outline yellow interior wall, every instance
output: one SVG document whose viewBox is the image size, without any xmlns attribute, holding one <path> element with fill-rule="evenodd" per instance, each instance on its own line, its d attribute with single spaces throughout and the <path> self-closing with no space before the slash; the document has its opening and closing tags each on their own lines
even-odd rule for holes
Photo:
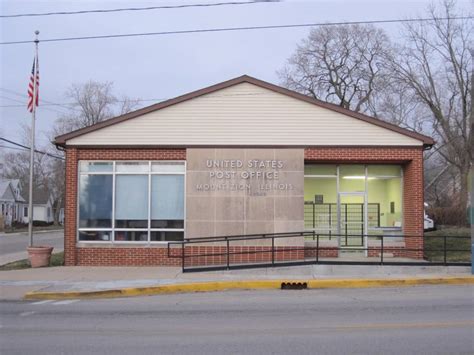
<svg viewBox="0 0 474 355">
<path fill-rule="evenodd" d="M 385 226 L 392 227 L 396 222 L 402 222 L 402 201 L 401 178 L 381 179 L 368 179 L 368 203 L 380 203 L 380 226 Z M 304 184 L 304 193 L 305 201 L 314 201 L 314 195 L 323 195 L 323 203 L 337 203 L 337 185 L 336 178 L 310 178 L 306 177 Z M 357 192 L 365 190 L 365 183 L 363 179 L 344 179 L 343 176 L 355 176 L 364 175 L 364 165 L 348 166 L 340 165 L 340 192 Z M 396 166 L 383 166 L 389 169 L 382 169 L 382 166 L 378 167 L 374 172 L 369 165 L 369 175 L 375 173 L 379 175 L 398 175 L 400 168 Z M 361 203 L 361 196 L 344 196 L 344 203 Z M 305 167 L 306 173 L 321 174 L 324 172 L 315 165 L 310 168 Z M 390 202 L 395 202 L 395 213 L 390 213 Z M 330 166 L 325 165 L 323 169 L 326 174 L 330 172 Z"/>
<path fill-rule="evenodd" d="M 389 210 L 389 202 L 387 202 L 387 187 L 386 180 L 378 179 L 368 180 L 368 203 L 380 203 L 380 226 L 387 226 L 387 213 Z"/>
<path fill-rule="evenodd" d="M 401 182 L 401 178 L 395 179 L 396 178 L 387 180 L 387 191 L 388 203 L 387 226 L 393 226 L 395 222 L 402 222 L 402 197 Z M 395 213 L 390 214 L 390 203 L 391 201 L 395 202 Z"/>
<path fill-rule="evenodd" d="M 337 203 L 337 185 L 336 178 L 305 178 L 304 187 L 304 197 L 305 201 L 314 201 L 314 195 L 323 195 L 323 203 Z"/>
<path fill-rule="evenodd" d="M 394 178 L 390 179 L 376 179 L 368 181 L 368 203 L 380 203 L 380 226 L 394 227 L 395 222 L 401 222 L 402 213 L 401 188 L 401 178 Z M 390 202 L 395 202 L 395 213 L 390 213 Z"/>
</svg>

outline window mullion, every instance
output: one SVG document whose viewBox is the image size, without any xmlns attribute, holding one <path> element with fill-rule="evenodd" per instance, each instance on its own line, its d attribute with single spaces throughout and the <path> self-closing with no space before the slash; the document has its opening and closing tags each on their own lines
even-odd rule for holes
<svg viewBox="0 0 474 355">
<path fill-rule="evenodd" d="M 148 244 L 150 244 L 151 238 L 151 230 L 150 232 L 151 226 L 151 161 L 149 161 L 148 184 L 148 234 L 147 238 Z"/>
<path fill-rule="evenodd" d="M 112 189 L 112 232 L 111 239 L 113 245 L 115 242 L 115 198 L 116 192 L 115 187 L 116 173 L 115 175 L 116 169 L 116 165 L 114 160 L 113 163 L 113 170 Z"/>
</svg>

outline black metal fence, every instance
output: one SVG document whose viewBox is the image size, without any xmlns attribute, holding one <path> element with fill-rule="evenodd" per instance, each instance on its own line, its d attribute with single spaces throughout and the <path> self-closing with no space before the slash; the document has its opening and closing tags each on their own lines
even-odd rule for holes
<svg viewBox="0 0 474 355">
<path fill-rule="evenodd" d="M 168 257 L 181 259 L 182 272 L 223 270 L 253 268 L 318 264 L 345 265 L 412 265 L 435 266 L 471 266 L 471 239 L 467 236 L 448 236 L 370 235 L 349 235 L 321 234 L 311 231 L 304 232 L 224 236 L 212 237 L 190 238 L 179 241 L 168 243 Z M 341 246 L 339 240 L 343 238 L 365 239 L 365 246 Z M 423 240 L 423 248 L 418 246 Z"/>
</svg>

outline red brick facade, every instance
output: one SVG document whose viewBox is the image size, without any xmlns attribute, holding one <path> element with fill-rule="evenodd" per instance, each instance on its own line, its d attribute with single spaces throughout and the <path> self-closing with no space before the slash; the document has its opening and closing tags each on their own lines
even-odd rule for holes
<svg viewBox="0 0 474 355">
<path fill-rule="evenodd" d="M 186 149 L 182 148 L 171 149 L 153 148 L 142 149 L 138 148 L 72 148 L 66 148 L 66 192 L 65 215 L 65 265 L 104 265 L 149 266 L 153 265 L 174 266 L 181 265 L 181 258 L 167 258 L 167 248 L 163 246 L 113 246 L 109 244 L 102 246 L 89 246 L 84 243 L 80 246 L 76 246 L 77 226 L 77 204 L 78 160 L 186 160 Z M 406 240 L 406 248 L 423 248 L 423 151 L 421 147 L 373 147 L 367 148 L 317 147 L 305 149 L 305 161 L 316 163 L 354 163 L 367 164 L 374 163 L 397 164 L 403 165 L 403 192 L 404 234 L 417 237 Z M 271 260 L 271 253 L 234 254 L 231 258 L 231 262 L 255 262 Z M 276 261 L 309 258 L 300 250 L 293 250 L 276 252 Z M 192 266 L 198 263 L 216 264 L 224 262 L 224 257 L 193 258 Z M 415 252 L 405 251 L 405 256 L 416 258 L 423 258 L 422 252 Z M 237 253 L 249 251 L 254 247 L 232 247 L 232 251 Z M 205 252 L 222 253 L 222 247 L 205 247 Z M 320 256 L 335 256 L 336 250 L 321 251 Z M 195 247 L 188 253 L 202 253 L 202 249 Z M 173 249 L 172 253 L 180 253 L 180 249 Z M 394 254 L 401 255 L 401 251 L 396 250 Z M 376 249 L 369 254 L 377 254 Z"/>
<path fill-rule="evenodd" d="M 384 255 L 390 255 L 390 254 L 394 257 L 412 257 L 412 252 L 407 251 L 405 247 L 393 247 L 387 246 L 389 247 L 384 247 Z M 381 248 L 379 247 L 373 247 L 369 246 L 368 251 L 368 257 L 375 257 L 379 258 L 380 256 Z"/>
<path fill-rule="evenodd" d="M 117 149 L 104 148 L 98 149 L 88 149 L 68 148 L 66 151 L 66 188 L 65 211 L 65 240 L 64 244 L 65 254 L 65 265 L 175 265 L 177 259 L 168 260 L 166 256 L 167 249 L 162 247 L 154 248 L 124 248 L 120 247 L 116 248 L 96 248 L 84 247 L 76 248 L 77 215 L 78 161 L 81 160 L 186 160 L 186 149 L 131 149 L 127 148 Z"/>
<path fill-rule="evenodd" d="M 229 264 L 259 263 L 268 263 L 272 262 L 272 258 L 276 262 L 304 260 L 305 256 L 304 249 L 296 247 L 282 247 L 276 246 L 272 257 L 271 247 L 267 246 L 229 246 Z M 198 266 L 221 265 L 226 265 L 227 261 L 227 250 L 226 246 L 196 246 L 192 247 L 186 247 L 185 253 L 186 257 L 185 262 L 185 267 Z M 181 266 L 181 259 L 179 261 Z"/>
</svg>

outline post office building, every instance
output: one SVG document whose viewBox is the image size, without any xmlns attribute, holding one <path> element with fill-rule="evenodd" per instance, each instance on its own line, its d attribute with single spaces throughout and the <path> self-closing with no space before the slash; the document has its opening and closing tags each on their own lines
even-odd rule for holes
<svg viewBox="0 0 474 355">
<path fill-rule="evenodd" d="M 189 253 L 215 249 L 217 255 L 225 248 L 240 251 L 262 250 L 268 246 L 264 240 L 246 238 L 255 235 L 295 235 L 291 238 L 272 239 L 273 246 L 282 249 L 280 260 L 313 257 L 304 247 L 314 243 L 316 234 L 322 257 L 337 258 L 346 250 L 364 250 L 364 257 L 376 256 L 380 251 L 380 240 L 370 236 L 393 235 L 386 246 L 395 257 L 421 258 L 420 248 L 423 244 L 423 152 L 434 144 L 431 138 L 366 115 L 348 110 L 248 76 L 242 76 L 57 137 L 55 144 L 66 152 L 65 265 L 180 265 L 180 258 L 170 257 L 169 245 L 180 241 L 213 236 L 243 236 L 234 240 L 231 246 L 220 243 L 190 246 Z M 242 263 L 251 262 L 253 253 L 236 254 Z M 216 258 L 206 258 L 198 262 L 212 264 Z M 177 246 L 170 253 L 180 252 Z"/>
</svg>

